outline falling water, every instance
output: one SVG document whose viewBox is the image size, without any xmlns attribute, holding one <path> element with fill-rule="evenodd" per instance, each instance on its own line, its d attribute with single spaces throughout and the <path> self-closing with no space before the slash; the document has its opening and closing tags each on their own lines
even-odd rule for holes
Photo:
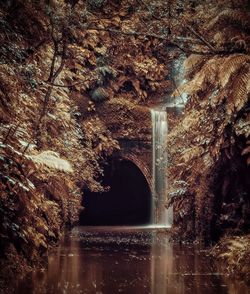
<svg viewBox="0 0 250 294">
<path fill-rule="evenodd" d="M 172 218 L 172 214 L 171 209 L 166 209 L 165 205 L 167 194 L 167 163 L 166 140 L 168 131 L 167 114 L 166 109 L 161 108 L 159 109 L 151 109 L 152 127 L 152 159 L 153 187 L 153 191 L 152 216 L 152 224 L 154 225 L 168 227 L 166 226 L 171 226 Z"/>
</svg>

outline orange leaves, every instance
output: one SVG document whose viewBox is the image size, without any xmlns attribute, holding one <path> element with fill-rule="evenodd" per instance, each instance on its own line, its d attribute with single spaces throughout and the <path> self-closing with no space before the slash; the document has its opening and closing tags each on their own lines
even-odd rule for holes
<svg viewBox="0 0 250 294">
<path fill-rule="evenodd" d="M 250 136 L 250 113 L 248 113 L 248 114 L 242 117 L 237 120 L 234 126 L 234 130 L 235 130 L 237 136 L 241 136 L 242 134 L 247 140 Z"/>
<path fill-rule="evenodd" d="M 88 62 L 93 65 L 96 65 L 96 57 L 94 53 L 88 49 L 85 49 L 85 48 L 81 46 L 71 45 L 69 49 L 73 58 L 74 61 L 74 59 L 76 60 L 72 65 L 71 63 L 70 67 L 75 64 L 77 63 L 80 64 L 84 64 L 87 62 Z M 90 46 L 91 48 L 95 48 L 96 44 L 98 41 L 96 38 L 96 42 L 93 42 L 93 39 L 87 42 L 87 40 L 85 45 L 86 47 Z"/>
<path fill-rule="evenodd" d="M 234 77 L 234 79 L 232 82 L 232 88 L 230 89 L 227 106 L 227 113 L 230 115 L 241 110 L 245 105 L 247 102 L 249 98 L 250 90 L 250 61 L 249 59 L 248 63 L 244 64 L 238 72 L 237 71 L 238 75 Z"/>
<path fill-rule="evenodd" d="M 194 59 L 194 55 L 191 55 L 186 62 L 186 64 L 191 64 L 196 69 L 196 73 L 188 82 L 181 86 L 175 91 L 174 95 L 179 96 L 179 93 L 186 93 L 190 95 L 193 95 L 201 93 L 206 97 L 205 103 L 215 108 L 223 104 L 229 118 L 236 112 L 240 111 L 246 104 L 248 100 L 248 96 L 250 92 L 250 61 L 249 56 L 242 54 L 233 54 L 233 55 L 222 57 L 215 56 L 205 61 L 202 58 Z M 200 63 L 204 64 L 200 68 Z M 196 64 L 198 61 L 198 67 Z"/>
<path fill-rule="evenodd" d="M 173 87 L 172 82 L 171 80 L 164 80 L 162 81 L 150 81 L 148 82 L 150 87 L 150 90 L 154 92 L 161 91 L 166 91 L 166 89 L 171 89 Z"/>
<path fill-rule="evenodd" d="M 182 159 L 185 163 L 189 162 L 201 156 L 204 152 L 204 148 L 198 146 L 194 146 L 194 147 L 187 149 L 184 150 L 181 155 Z"/>
<path fill-rule="evenodd" d="M 121 23 L 121 20 L 119 16 L 116 16 L 112 18 L 111 23 L 113 25 L 119 27 Z"/>
<path fill-rule="evenodd" d="M 201 128 L 205 134 L 206 131 L 208 137 L 210 136 L 209 151 L 213 158 L 218 160 L 221 154 L 225 139 L 223 134 L 228 124 L 232 124 L 234 132 L 237 136 L 244 135 L 246 139 L 250 136 L 249 115 L 244 114 L 236 120 L 238 113 L 243 110 L 249 99 L 250 87 L 249 79 L 250 75 L 250 61 L 248 55 L 236 54 L 224 57 L 213 57 L 205 61 L 200 58 L 196 59 L 191 55 L 186 63 L 194 67 L 192 70 L 196 73 L 191 80 L 182 86 L 176 93 L 178 96 L 178 91 L 186 92 L 192 95 L 199 97 L 202 92 L 204 101 L 202 105 L 199 100 L 191 99 L 189 103 L 194 108 L 198 108 L 199 103 L 205 109 L 198 111 L 197 117 L 198 121 L 192 120 L 192 112 L 189 112 L 183 122 L 183 127 L 186 127 L 189 132 L 199 132 Z M 225 153 L 231 161 L 234 154 L 229 153 L 226 147 Z M 248 155 L 249 148 L 247 147 L 243 150 L 242 155 Z M 184 125 L 190 117 L 190 125 Z M 234 146 L 235 142 L 231 142 L 230 146 Z M 247 163 L 249 164 L 250 160 L 248 156 Z M 211 113 L 211 107 L 215 113 Z M 202 66 L 198 65 L 202 62 Z M 216 123 L 217 127 L 213 127 Z M 214 141 L 212 137 L 214 135 Z"/>
<path fill-rule="evenodd" d="M 163 80 L 165 77 L 167 73 L 167 71 L 164 65 L 158 63 L 157 59 L 155 58 L 151 58 L 142 56 L 138 56 L 134 62 L 134 69 L 136 74 L 139 75 L 143 76 L 147 79 L 151 81 Z"/>
<path fill-rule="evenodd" d="M 101 54 L 99 55 L 105 56 L 105 54 L 106 54 L 108 49 L 107 48 L 106 46 L 102 46 L 100 47 L 95 47 L 95 49 L 94 49 L 96 53 Z"/>
<path fill-rule="evenodd" d="M 124 73 L 129 72 L 128 74 L 123 74 L 120 70 L 118 71 L 119 75 L 116 79 L 110 82 L 112 89 L 116 92 L 124 92 L 129 93 L 135 97 L 133 98 L 138 99 L 144 102 L 148 97 L 149 91 L 155 92 L 160 91 L 170 86 L 169 81 L 166 80 L 166 76 L 168 73 L 166 66 L 159 63 L 156 58 L 150 58 L 146 56 L 140 55 L 133 56 L 127 53 L 125 62 L 122 63 Z M 119 59 L 118 62 L 122 62 Z"/>
<path fill-rule="evenodd" d="M 170 187 L 176 181 L 181 180 L 186 182 L 189 186 L 184 196 L 187 196 L 185 206 L 190 205 L 187 210 L 193 217 L 192 221 L 195 226 L 197 235 L 209 236 L 212 224 L 212 218 L 215 217 L 219 230 L 224 232 L 225 228 L 242 227 L 247 224 L 248 214 L 238 212 L 241 208 L 243 212 L 249 202 L 248 195 L 249 190 L 247 173 L 250 162 L 250 118 L 249 114 L 250 76 L 250 62 L 247 45 L 247 40 L 245 28 L 247 18 L 244 12 L 229 10 L 220 11 L 214 6 L 212 14 L 200 10 L 198 18 L 202 16 L 200 26 L 196 26 L 207 41 L 214 40 L 213 45 L 217 51 L 221 50 L 224 54 L 211 53 L 206 55 L 198 54 L 191 54 L 184 63 L 186 76 L 184 82 L 174 94 L 180 97 L 180 93 L 188 94 L 189 98 L 183 117 L 171 132 L 168 139 L 169 161 L 169 177 Z M 198 44 L 192 47 L 196 50 L 204 50 L 204 44 Z M 230 214 L 224 214 L 223 210 L 227 203 L 230 208 Z M 186 231 L 186 225 L 184 221 L 180 225 L 182 232 Z M 177 200 L 177 208 L 186 199 Z M 215 209 L 218 202 L 224 203 Z"/>
<path fill-rule="evenodd" d="M 90 112 L 94 112 L 95 110 L 95 104 L 91 101 L 90 100 L 88 106 L 87 110 Z"/>
<path fill-rule="evenodd" d="M 170 85 L 166 81 L 166 77 L 168 73 L 166 66 L 156 58 L 153 52 L 160 41 L 153 38 L 149 39 L 143 36 L 133 35 L 133 32 L 143 30 L 141 17 L 146 12 L 131 10 L 131 4 L 124 2 L 107 17 L 103 13 L 98 14 L 98 18 L 94 13 L 89 20 L 89 25 L 90 29 L 83 30 L 77 38 L 77 45 L 70 45 L 71 56 L 75 59 L 74 63 L 69 65 L 71 71 L 76 71 L 75 80 L 77 80 L 77 75 L 84 71 L 87 76 L 91 75 L 96 77 L 91 81 L 95 80 L 96 84 L 81 87 L 77 85 L 75 89 L 78 91 L 85 91 L 91 94 L 96 87 L 104 85 L 108 92 L 111 88 L 111 97 L 123 94 L 132 99 L 143 101 L 147 100 L 149 91 L 156 96 L 161 94 Z M 100 77 L 98 73 L 98 67 L 110 67 L 112 71 L 117 74 L 106 77 Z M 112 10 L 117 5 L 110 3 L 103 8 L 102 12 Z"/>
<path fill-rule="evenodd" d="M 92 147 L 96 157 L 100 157 L 104 154 L 109 155 L 114 151 L 112 150 L 119 148 L 118 144 L 116 140 L 112 139 L 110 132 L 106 129 L 102 121 L 97 117 L 93 117 L 87 121 L 85 121 L 83 125 L 83 129 L 85 137 L 88 142 Z"/>
</svg>

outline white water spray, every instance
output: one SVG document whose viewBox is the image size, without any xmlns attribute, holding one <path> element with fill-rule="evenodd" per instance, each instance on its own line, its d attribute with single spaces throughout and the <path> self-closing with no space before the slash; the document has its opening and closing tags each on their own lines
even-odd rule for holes
<svg viewBox="0 0 250 294">
<path fill-rule="evenodd" d="M 167 193 L 167 159 L 166 142 L 168 131 L 167 114 L 166 109 L 162 108 L 156 109 L 151 109 L 152 126 L 152 162 L 153 184 L 153 198 L 151 218 L 151 223 L 156 226 L 169 227 L 172 223 L 172 208 L 166 209 L 165 205 Z"/>
</svg>

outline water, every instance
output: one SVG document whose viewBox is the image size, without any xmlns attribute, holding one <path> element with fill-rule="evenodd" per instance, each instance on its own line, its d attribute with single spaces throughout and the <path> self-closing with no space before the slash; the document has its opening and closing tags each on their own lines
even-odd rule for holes
<svg viewBox="0 0 250 294">
<path fill-rule="evenodd" d="M 152 214 L 152 224 L 169 227 L 172 223 L 172 209 L 170 208 L 167 210 L 165 207 L 167 187 L 167 164 L 166 141 L 168 132 L 167 113 L 164 107 L 159 108 L 151 109 L 152 126 L 152 164 L 153 184 L 153 188 L 152 195 L 153 193 Z"/>
<path fill-rule="evenodd" d="M 20 294 L 46 294 L 76 294 L 80 293 L 111 294 L 123 293 L 130 294 L 199 294 L 213 294 L 217 293 L 240 294 L 250 293 L 248 288 L 243 284 L 234 281 L 219 271 L 204 249 L 193 245 L 171 244 L 165 232 L 153 229 L 134 227 L 78 227 L 69 234 L 58 248 L 54 248 L 50 253 L 48 267 L 44 270 L 31 273 L 24 279 L 17 281 L 17 286 L 13 293 Z"/>
</svg>

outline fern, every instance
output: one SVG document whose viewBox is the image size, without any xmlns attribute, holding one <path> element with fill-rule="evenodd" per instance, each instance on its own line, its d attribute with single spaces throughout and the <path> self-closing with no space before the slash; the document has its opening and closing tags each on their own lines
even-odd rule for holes
<svg viewBox="0 0 250 294">
<path fill-rule="evenodd" d="M 250 21 L 249 12 L 245 12 L 241 10 L 237 10 L 231 9 L 228 8 L 219 13 L 216 17 L 209 22 L 206 28 L 207 30 L 211 30 L 216 28 L 215 27 L 227 25 L 228 27 L 228 23 L 234 26 L 238 26 L 245 29 L 249 28 L 250 24 Z"/>
<path fill-rule="evenodd" d="M 206 60 L 204 56 L 195 54 L 191 54 L 184 62 L 185 73 L 186 77 L 191 77 L 194 73 L 198 69 L 204 64 L 205 60 Z"/>
<path fill-rule="evenodd" d="M 249 92 L 250 62 L 250 57 L 242 54 L 237 54 L 226 57 L 215 57 L 207 61 L 197 73 L 192 80 L 181 86 L 174 94 L 185 93 L 192 95 L 200 91 L 210 91 L 210 88 L 220 90 L 217 95 L 212 95 L 211 101 L 215 106 L 224 101 L 224 97 L 227 97 L 227 104 L 226 109 L 228 114 L 231 115 L 234 110 L 240 111 L 247 101 Z"/>
<path fill-rule="evenodd" d="M 250 91 L 250 64 L 248 63 L 243 66 L 239 73 L 235 78 L 231 86 L 231 89 L 229 93 L 229 97 L 227 105 L 227 113 L 231 115 L 234 111 L 238 111 L 237 112 L 241 110 L 248 100 L 248 96 Z"/>
<path fill-rule="evenodd" d="M 246 143 L 246 145 L 242 152 L 241 153 L 242 156 L 246 156 L 247 157 L 246 162 L 247 160 L 247 165 L 250 165 L 250 141 L 249 139 Z M 250 120 L 249 123 L 250 125 Z"/>
<path fill-rule="evenodd" d="M 184 93 L 188 94 L 190 98 L 186 107 L 185 115 L 178 125 L 171 132 L 168 139 L 168 148 L 172 164 L 169 168 L 169 184 L 179 180 L 187 181 L 188 187 L 185 191 L 185 205 L 190 204 L 189 215 L 195 214 L 194 223 L 196 235 L 204 237 L 209 233 L 211 223 L 209 224 L 215 196 L 220 197 L 214 190 L 215 183 L 223 191 L 223 184 L 218 177 L 218 170 L 226 168 L 238 177 L 237 183 L 233 177 L 229 179 L 233 188 L 236 192 L 241 189 L 248 189 L 241 174 L 247 168 L 245 164 L 250 164 L 249 138 L 250 134 L 250 116 L 248 103 L 250 91 L 250 56 L 245 53 L 249 51 L 248 45 L 250 38 L 246 29 L 250 23 L 246 12 L 238 10 L 226 9 L 218 14 L 209 22 L 200 27 L 199 31 L 209 40 L 218 42 L 213 44 L 216 49 L 212 54 L 205 57 L 192 54 L 186 60 L 184 64 L 186 77 L 188 81 L 179 87 L 173 94 L 177 96 Z M 178 199 L 173 200 L 176 206 L 176 214 L 183 201 Z M 185 231 L 185 222 L 177 224 Z M 195 50 L 203 50 L 202 46 L 196 45 Z M 239 250 L 236 243 L 231 245 Z M 246 216 L 242 215 L 242 220 L 246 221 Z M 218 226 L 222 225 L 218 216 Z M 239 155 L 239 150 L 243 158 L 243 162 Z M 230 161 L 225 166 L 225 160 Z M 215 14 L 218 8 L 214 7 Z M 233 168 L 237 165 L 237 170 Z M 195 198 L 195 206 L 193 204 Z"/>
<path fill-rule="evenodd" d="M 26 157 L 33 161 L 37 166 L 37 167 L 41 167 L 45 166 L 49 168 L 58 170 L 63 171 L 68 173 L 72 173 L 73 171 L 71 164 L 66 160 L 59 157 L 59 154 L 55 152 L 48 150 L 46 151 L 44 151 L 36 155 L 26 155 Z"/>
<path fill-rule="evenodd" d="M 245 117 L 243 117 L 236 121 L 234 128 L 237 136 L 239 136 L 243 135 L 246 139 L 250 137 L 250 113 L 247 113 L 249 114 Z"/>
<path fill-rule="evenodd" d="M 250 62 L 250 57 L 246 55 L 240 54 L 234 54 L 236 55 L 231 55 L 228 57 L 226 57 L 221 60 L 221 64 L 219 68 L 218 69 L 218 83 L 219 81 L 221 87 L 225 87 L 226 85 L 230 80 L 230 79 L 236 71 L 237 72 L 240 68 L 240 67 L 244 66 L 245 63 Z"/>
<path fill-rule="evenodd" d="M 174 95 L 179 95 L 179 92 L 184 93 L 190 94 L 191 95 L 201 90 L 205 90 L 208 84 L 215 84 L 218 79 L 218 70 L 219 66 L 221 63 L 221 58 L 215 57 L 206 62 L 202 67 L 196 74 L 192 80 L 181 86 L 178 90 L 174 92 Z"/>
</svg>

